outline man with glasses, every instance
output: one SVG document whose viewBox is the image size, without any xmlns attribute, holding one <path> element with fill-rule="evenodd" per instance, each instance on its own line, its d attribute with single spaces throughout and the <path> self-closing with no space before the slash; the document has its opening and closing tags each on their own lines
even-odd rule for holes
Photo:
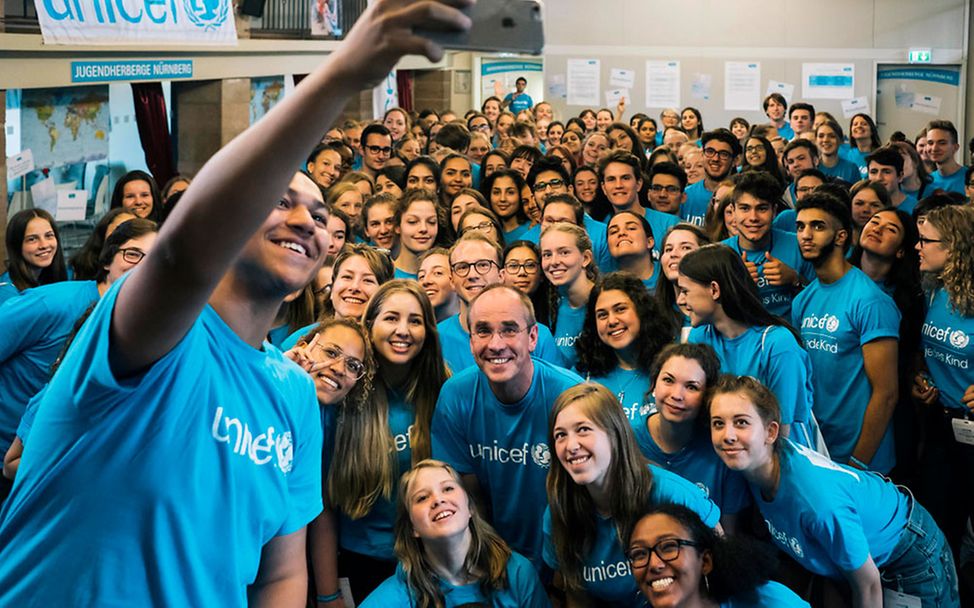
<svg viewBox="0 0 974 608">
<path fill-rule="evenodd" d="M 450 249 L 449 258 L 452 283 L 459 299 L 459 313 L 440 322 L 437 326 L 440 339 L 443 358 L 454 374 L 475 364 L 475 359 L 471 349 L 471 339 L 467 321 L 470 302 L 480 293 L 492 285 L 503 283 L 502 259 L 504 254 L 499 246 L 478 231 L 471 231 L 463 234 Z M 564 364 L 550 331 L 545 325 L 538 324 L 538 347 L 537 356 L 558 365 Z"/>
<path fill-rule="evenodd" d="M 467 311 L 471 332 L 470 347 L 477 365 L 455 374 L 441 389 L 431 427 L 433 457 L 449 463 L 462 475 L 464 484 L 471 496 L 480 496 L 489 507 L 481 512 L 492 514 L 491 523 L 512 548 L 529 558 L 540 568 L 542 552 L 542 522 L 547 503 L 545 481 L 554 459 L 547 442 L 549 413 L 556 398 L 564 391 L 583 381 L 575 373 L 532 357 L 540 338 L 531 301 L 519 291 L 503 285 L 491 285 L 476 296 Z"/>
<path fill-rule="evenodd" d="M 672 162 L 664 161 L 653 166 L 650 175 L 650 186 L 648 190 L 648 196 L 651 207 L 656 211 L 679 217 L 680 208 L 687 198 L 685 192 L 688 182 L 687 174 L 680 166 Z"/>
<path fill-rule="evenodd" d="M 642 205 L 639 195 L 643 183 L 638 159 L 631 154 L 623 151 L 615 151 L 599 163 L 599 176 L 603 192 L 611 205 L 614 213 L 630 211 L 643 215 L 649 223 L 654 234 L 665 234 L 669 227 L 679 223 L 679 218 L 672 215 L 660 212 Z M 659 244 L 653 244 L 654 257 L 658 259 L 660 253 Z"/>
<path fill-rule="evenodd" d="M 680 219 L 698 226 L 703 226 L 708 207 L 719 183 L 731 175 L 736 166 L 736 160 L 741 152 L 741 143 L 728 129 L 721 128 L 703 133 L 701 140 L 705 161 L 705 175 L 704 179 L 686 188 L 686 202 L 681 206 Z"/>
<path fill-rule="evenodd" d="M 363 158 L 362 171 L 375 179 L 378 173 L 390 159 L 392 150 L 392 135 L 384 125 L 378 124 L 371 124 L 364 129 L 361 136 Z"/>
<path fill-rule="evenodd" d="M 544 214 L 548 200 L 559 195 L 569 195 L 571 199 L 577 201 L 574 196 L 574 190 L 564 166 L 556 159 L 544 157 L 538 160 L 529 173 L 527 182 L 532 191 L 538 206 L 542 211 L 542 231 L 546 226 L 544 222 Z M 548 221 L 568 221 L 585 229 L 591 239 L 594 258 L 601 271 L 606 272 L 612 269 L 612 259 L 608 251 L 605 233 L 606 226 L 585 213 L 583 206 L 581 219 L 576 219 L 574 211 L 569 213 L 563 208 L 558 220 Z"/>
</svg>

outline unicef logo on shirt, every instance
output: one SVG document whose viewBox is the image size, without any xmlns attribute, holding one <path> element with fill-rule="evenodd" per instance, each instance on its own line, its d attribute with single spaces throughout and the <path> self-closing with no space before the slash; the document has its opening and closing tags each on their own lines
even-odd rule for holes
<svg viewBox="0 0 974 608">
<path fill-rule="evenodd" d="M 538 466 L 544 468 L 548 468 L 550 464 L 551 458 L 550 451 L 548 445 L 544 443 L 538 443 L 532 447 L 531 456 L 534 463 Z"/>
<path fill-rule="evenodd" d="M 275 445 L 279 467 L 282 472 L 286 474 L 292 470 L 293 466 L 293 445 L 291 432 L 288 431 L 278 436 L 276 440 Z"/>
<path fill-rule="evenodd" d="M 796 538 L 792 537 L 789 540 L 789 546 L 793 553 L 799 558 L 803 557 L 803 549 L 801 545 Z"/>
<path fill-rule="evenodd" d="M 187 17 L 194 25 L 207 31 L 213 31 L 219 29 L 227 20 L 230 0 L 183 0 L 184 9 Z"/>
<path fill-rule="evenodd" d="M 959 349 L 963 349 L 967 347 L 969 343 L 969 336 L 962 330 L 958 329 L 950 334 L 949 341 L 952 346 Z"/>
<path fill-rule="evenodd" d="M 833 315 L 829 315 L 826 322 L 826 330 L 830 332 L 835 332 L 839 327 L 840 323 L 838 318 Z"/>
</svg>

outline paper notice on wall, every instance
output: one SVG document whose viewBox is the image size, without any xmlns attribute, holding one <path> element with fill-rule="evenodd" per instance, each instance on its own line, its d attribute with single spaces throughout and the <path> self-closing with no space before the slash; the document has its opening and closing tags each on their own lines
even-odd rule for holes
<svg viewBox="0 0 974 608">
<path fill-rule="evenodd" d="M 569 59 L 567 63 L 567 105 L 598 106 L 600 102 L 600 61 L 596 59 Z"/>
<path fill-rule="evenodd" d="M 635 71 L 626 69 L 616 68 L 612 68 L 610 72 L 610 78 L 609 85 L 613 87 L 628 89 L 632 89 L 635 85 Z"/>
<path fill-rule="evenodd" d="M 605 91 L 604 95 L 605 97 L 605 103 L 606 107 L 613 109 L 615 108 L 621 99 L 625 99 L 627 105 L 631 103 L 631 97 L 629 89 L 621 88 L 623 89 L 616 89 Z"/>
<path fill-rule="evenodd" d="M 774 80 L 769 80 L 768 85 L 765 92 L 765 96 L 775 93 L 781 94 L 789 104 L 790 104 L 793 99 L 795 85 Z"/>
<path fill-rule="evenodd" d="M 932 115 L 939 115 L 942 102 L 942 97 L 923 95 L 915 95 L 913 102 L 911 106 L 911 110 Z"/>
<path fill-rule="evenodd" d="M 650 108 L 677 108 L 681 107 L 680 84 L 680 61 L 646 61 L 646 106 Z"/>
<path fill-rule="evenodd" d="M 33 205 L 36 208 L 42 209 L 54 215 L 57 209 L 57 189 L 53 178 L 50 177 L 39 181 L 32 185 L 30 189 Z"/>
<path fill-rule="evenodd" d="M 712 75 L 708 74 L 695 74 L 691 84 L 691 98 L 702 100 L 709 100 L 711 96 L 712 84 Z"/>
<path fill-rule="evenodd" d="M 6 158 L 7 179 L 14 179 L 19 178 L 34 170 L 35 166 L 32 151 L 28 148 L 19 153 Z"/>
<path fill-rule="evenodd" d="M 760 62 L 725 62 L 725 79 L 724 106 L 725 110 L 753 111 L 761 109 L 760 68 Z"/>
<path fill-rule="evenodd" d="M 548 97 L 551 99 L 566 99 L 567 95 L 566 76 L 563 74 L 553 74 L 548 77 L 547 82 L 547 87 Z"/>
<path fill-rule="evenodd" d="M 915 93 L 907 88 L 906 84 L 902 83 L 897 85 L 894 94 L 894 100 L 896 108 L 907 109 L 911 109 L 915 99 L 916 95 Z"/>
<path fill-rule="evenodd" d="M 847 100 L 843 100 L 841 104 L 844 118 L 849 119 L 855 115 L 861 113 L 869 114 L 869 103 L 867 98 L 863 96 Z"/>
<path fill-rule="evenodd" d="M 88 196 L 86 190 L 58 190 L 57 195 L 57 210 L 55 216 L 56 221 L 81 221 L 85 220 Z"/>
<path fill-rule="evenodd" d="M 803 99 L 848 99 L 854 97 L 855 71 L 855 64 L 817 63 L 803 63 L 802 71 Z"/>
</svg>

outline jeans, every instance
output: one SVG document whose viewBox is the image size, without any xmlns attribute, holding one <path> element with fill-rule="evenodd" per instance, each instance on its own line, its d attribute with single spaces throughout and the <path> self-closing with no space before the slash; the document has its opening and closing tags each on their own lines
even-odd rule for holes
<svg viewBox="0 0 974 608">
<path fill-rule="evenodd" d="M 910 512 L 907 523 L 889 560 L 879 568 L 883 587 L 920 598 L 923 608 L 960 608 L 957 576 L 951 551 L 943 534 L 927 510 L 910 495 Z"/>
</svg>

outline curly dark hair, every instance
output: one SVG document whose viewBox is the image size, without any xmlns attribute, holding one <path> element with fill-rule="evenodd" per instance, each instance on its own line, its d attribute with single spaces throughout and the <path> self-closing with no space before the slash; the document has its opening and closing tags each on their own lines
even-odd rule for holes
<svg viewBox="0 0 974 608">
<path fill-rule="evenodd" d="M 604 376 L 618 365 L 618 359 L 614 349 L 600 339 L 596 326 L 596 304 L 601 293 L 610 290 L 619 290 L 625 293 L 633 303 L 637 315 L 640 321 L 640 330 L 634 345 L 637 366 L 642 370 L 648 371 L 658 352 L 672 340 L 676 330 L 670 316 L 661 311 L 658 304 L 639 278 L 629 272 L 617 271 L 605 275 L 594 287 L 589 298 L 583 328 L 574 346 L 578 357 L 577 370 L 595 376 Z"/>
</svg>

